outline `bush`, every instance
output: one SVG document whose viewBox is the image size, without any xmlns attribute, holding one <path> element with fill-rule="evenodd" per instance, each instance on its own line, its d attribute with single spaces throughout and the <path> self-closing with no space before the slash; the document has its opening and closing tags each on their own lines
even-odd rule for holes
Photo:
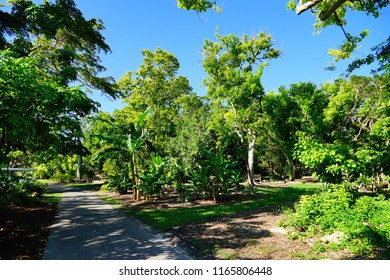
<svg viewBox="0 0 390 280">
<path fill-rule="evenodd" d="M 73 177 L 72 176 L 68 174 L 64 174 L 59 171 L 56 171 L 52 177 L 52 179 L 56 182 L 61 184 L 64 183 L 69 182 L 71 181 Z"/>
<path fill-rule="evenodd" d="M 39 179 L 49 179 L 51 176 L 49 169 L 45 164 L 41 164 L 37 167 L 37 171 L 35 173 L 35 177 Z"/>
<path fill-rule="evenodd" d="M 192 182 L 196 191 L 205 193 L 205 198 L 211 197 L 216 202 L 221 200 L 223 196 L 229 194 L 234 191 L 237 190 L 241 181 L 241 176 L 239 170 L 237 170 L 237 166 L 238 162 L 233 162 L 224 157 L 223 150 L 217 151 L 215 154 L 206 149 L 201 150 L 206 158 L 201 161 L 198 170 L 194 170 L 192 177 Z"/>
<path fill-rule="evenodd" d="M 131 180 L 128 175 L 129 174 L 125 172 L 117 175 L 109 175 L 108 178 L 108 182 L 104 184 L 101 188 L 101 190 L 105 190 L 112 191 L 122 194 L 126 194 L 128 190 L 132 189 L 133 185 Z"/>
<path fill-rule="evenodd" d="M 339 247 L 348 249 L 358 255 L 367 255 L 379 248 L 389 248 L 390 244 L 390 203 L 383 195 L 373 197 L 365 196 L 355 196 L 343 186 L 334 187 L 323 193 L 310 196 L 303 196 L 299 202 L 295 205 L 295 211 L 286 212 L 287 218 L 282 223 L 282 225 L 292 227 L 296 229 L 295 236 L 308 237 L 319 236 L 333 233 L 337 231 L 343 232 L 344 237 Z"/>
<path fill-rule="evenodd" d="M 8 206 L 13 205 L 17 206 L 26 205 L 31 205 L 37 203 L 43 195 L 46 190 L 46 185 L 40 183 L 36 181 L 23 178 L 12 178 L 0 177 L 0 206 Z"/>
</svg>

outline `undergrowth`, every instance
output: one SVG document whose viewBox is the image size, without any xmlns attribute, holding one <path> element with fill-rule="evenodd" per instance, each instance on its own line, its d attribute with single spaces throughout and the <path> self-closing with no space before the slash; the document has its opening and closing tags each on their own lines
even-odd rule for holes
<svg viewBox="0 0 390 280">
<path fill-rule="evenodd" d="M 0 177 L 0 206 L 4 207 L 14 205 L 12 206 L 32 205 L 38 203 L 42 198 L 46 190 L 46 185 L 30 179 L 21 177 Z"/>
<path fill-rule="evenodd" d="M 323 193 L 307 196 L 302 196 L 299 202 L 295 204 L 295 209 L 285 209 L 286 218 L 281 221 L 281 225 L 295 229 L 290 235 L 293 238 L 309 238 L 318 237 L 331 234 L 337 232 L 341 233 L 341 238 L 336 242 L 319 242 L 312 248 L 317 251 L 336 250 L 341 250 L 346 249 L 361 257 L 366 257 L 373 256 L 379 251 L 385 251 L 387 256 L 390 249 L 390 201 L 382 195 L 371 196 L 352 193 L 342 186 L 338 186 L 330 188 Z"/>
</svg>

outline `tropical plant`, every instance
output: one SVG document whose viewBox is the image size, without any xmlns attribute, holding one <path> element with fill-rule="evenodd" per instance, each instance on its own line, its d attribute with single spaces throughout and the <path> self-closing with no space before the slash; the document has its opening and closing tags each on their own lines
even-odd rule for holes
<svg viewBox="0 0 390 280">
<path fill-rule="evenodd" d="M 211 151 L 203 148 L 202 152 L 205 158 L 200 161 L 198 170 L 193 173 L 193 183 L 197 192 L 203 192 L 206 198 L 211 197 L 214 202 L 218 202 L 226 195 L 234 191 L 237 191 L 242 179 L 241 175 L 236 168 L 238 162 L 233 162 L 225 158 L 223 149 L 219 149 L 215 154 Z"/>
<path fill-rule="evenodd" d="M 93 122 L 103 122 L 108 124 L 112 128 L 104 134 L 98 134 L 93 136 L 99 139 L 101 148 L 95 152 L 93 158 L 97 161 L 106 161 L 114 166 L 114 175 L 108 178 L 112 180 L 111 185 L 115 182 L 120 185 L 116 189 L 122 193 L 125 192 L 132 187 L 134 190 L 135 199 L 140 199 L 139 190 L 137 187 L 137 158 L 148 136 L 148 132 L 142 127 L 143 122 L 149 112 L 148 108 L 140 117 L 136 123 L 131 122 L 127 123 L 118 122 L 114 117 L 108 116 L 104 118 L 97 116 L 93 118 Z M 93 123 L 90 128 L 93 132 Z M 119 173 L 123 173 L 123 175 L 118 175 Z"/>
<path fill-rule="evenodd" d="M 46 190 L 46 185 L 33 180 L 22 177 L 9 177 L 0 175 L 0 206 L 7 206 L 14 205 L 12 206 L 27 205 L 32 205 L 38 203 L 42 197 Z"/>
<path fill-rule="evenodd" d="M 151 159 L 147 166 L 142 173 L 137 176 L 140 178 L 140 183 L 139 185 L 140 191 L 144 196 L 146 201 L 149 201 L 151 195 L 160 195 L 161 187 L 167 183 L 168 179 L 165 173 L 165 163 L 160 156 L 156 155 L 153 152 L 151 155 Z"/>
</svg>

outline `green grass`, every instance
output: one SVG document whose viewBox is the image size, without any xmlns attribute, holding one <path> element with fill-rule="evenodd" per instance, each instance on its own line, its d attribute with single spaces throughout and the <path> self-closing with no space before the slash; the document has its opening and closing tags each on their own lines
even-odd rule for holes
<svg viewBox="0 0 390 280">
<path fill-rule="evenodd" d="M 173 227 L 191 223 L 199 222 L 210 218 L 229 215 L 246 211 L 249 211 L 269 206 L 277 206 L 290 205 L 298 200 L 303 195 L 313 194 L 321 191 L 321 186 L 318 184 L 300 184 L 291 186 L 286 188 L 268 187 L 259 188 L 256 193 L 247 200 L 226 202 L 204 206 L 196 206 L 188 208 L 182 208 L 184 207 L 161 209 L 145 209 L 141 206 L 133 207 L 121 207 L 122 210 L 129 215 L 135 217 L 151 226 L 157 230 L 165 230 Z M 118 205 L 118 200 L 103 198 L 108 203 Z"/>
<path fill-rule="evenodd" d="M 58 204 L 60 201 L 62 197 L 62 193 L 52 192 L 54 193 L 45 193 L 43 197 L 43 201 L 46 203 L 53 203 Z"/>
<path fill-rule="evenodd" d="M 53 180 L 49 179 L 37 179 L 38 182 L 44 184 L 49 184 L 53 182 Z"/>
</svg>

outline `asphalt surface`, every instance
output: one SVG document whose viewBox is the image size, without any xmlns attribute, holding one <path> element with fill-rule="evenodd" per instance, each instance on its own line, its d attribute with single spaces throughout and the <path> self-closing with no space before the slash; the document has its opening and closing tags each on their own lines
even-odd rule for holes
<svg viewBox="0 0 390 280">
<path fill-rule="evenodd" d="M 183 250 L 171 243 L 169 239 L 161 235 L 154 234 L 150 229 L 133 219 L 120 212 L 108 204 L 104 202 L 92 192 L 79 189 L 60 186 L 53 187 L 63 192 L 63 196 L 58 206 L 56 220 L 52 226 L 51 231 L 43 257 L 44 260 L 146 260 L 150 259 L 159 260 L 186 260 L 190 259 Z"/>
</svg>

